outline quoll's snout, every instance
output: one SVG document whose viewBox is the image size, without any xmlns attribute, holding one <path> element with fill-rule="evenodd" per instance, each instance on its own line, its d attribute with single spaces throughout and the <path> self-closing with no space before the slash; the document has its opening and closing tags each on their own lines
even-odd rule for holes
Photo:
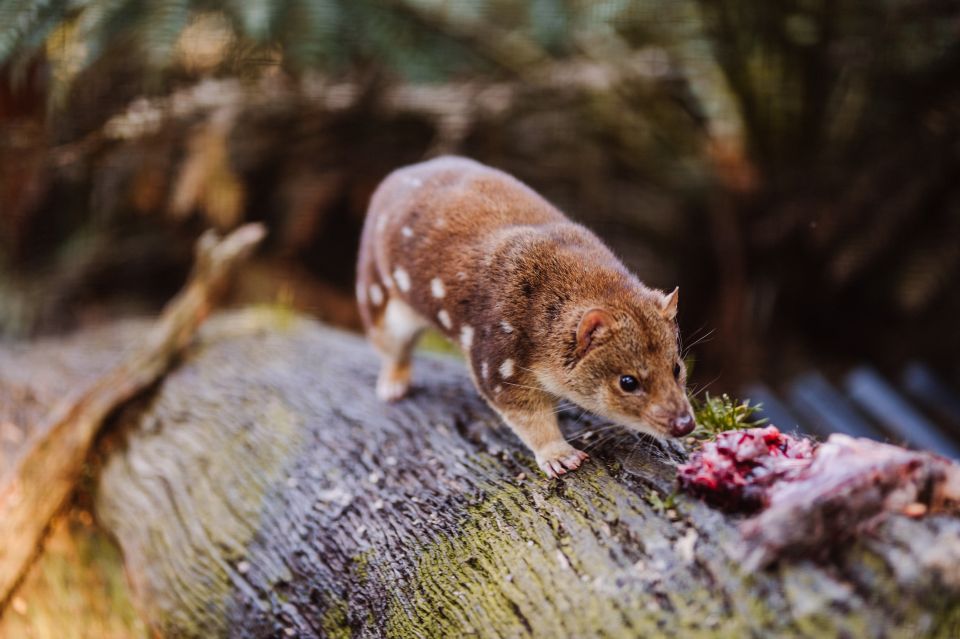
<svg viewBox="0 0 960 639">
<path fill-rule="evenodd" d="M 670 426 L 671 435 L 675 437 L 681 437 L 686 435 L 693 431 L 695 427 L 695 422 L 692 416 L 688 412 L 684 412 L 671 419 Z"/>
</svg>

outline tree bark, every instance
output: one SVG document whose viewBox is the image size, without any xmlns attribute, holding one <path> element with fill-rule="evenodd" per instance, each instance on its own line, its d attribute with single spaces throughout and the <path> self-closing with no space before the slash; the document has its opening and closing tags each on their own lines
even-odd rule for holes
<svg viewBox="0 0 960 639">
<path fill-rule="evenodd" d="M 797 560 L 747 575 L 739 566 L 738 521 L 681 495 L 673 507 L 657 507 L 674 488 L 671 456 L 655 443 L 630 437 L 607 442 L 597 422 L 565 415 L 565 429 L 594 455 L 581 471 L 550 481 L 474 392 L 459 361 L 425 356 L 416 361 L 414 395 L 392 406 L 375 401 L 373 390 L 377 365 L 373 352 L 358 338 L 287 313 L 261 310 L 221 316 L 207 323 L 198 342 L 151 396 L 124 410 L 113 436 L 105 442 L 95 501 L 98 521 L 119 541 L 140 607 L 156 630 L 168 636 L 487 637 L 690 636 L 955 636 L 960 628 L 960 520 L 942 515 L 917 521 L 894 516 L 859 543 L 836 549 L 828 565 Z"/>
</svg>

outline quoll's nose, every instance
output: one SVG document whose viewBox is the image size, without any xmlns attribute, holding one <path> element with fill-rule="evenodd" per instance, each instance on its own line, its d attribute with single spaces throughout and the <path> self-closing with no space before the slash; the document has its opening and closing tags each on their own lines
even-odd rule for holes
<svg viewBox="0 0 960 639">
<path fill-rule="evenodd" d="M 675 417 L 674 417 L 670 424 L 671 430 L 671 434 L 675 437 L 680 437 L 688 434 L 694 430 L 695 426 L 694 418 L 688 413 L 683 413 Z"/>
</svg>

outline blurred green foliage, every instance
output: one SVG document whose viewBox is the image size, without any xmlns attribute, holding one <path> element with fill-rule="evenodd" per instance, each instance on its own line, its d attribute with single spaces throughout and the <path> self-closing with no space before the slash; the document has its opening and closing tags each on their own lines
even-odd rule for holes
<svg viewBox="0 0 960 639">
<path fill-rule="evenodd" d="M 889 364 L 917 355 L 946 364 L 956 360 L 960 336 L 948 323 L 960 313 L 960 249 L 960 169 L 955 157 L 960 140 L 960 2 L 954 0 L 63 0 L 0 0 L 0 209 L 0 263 L 6 271 L 54 263 L 53 252 L 86 223 L 157 226 L 145 213 L 169 211 L 177 184 L 191 184 L 189 168 L 210 165 L 206 183 L 236 185 L 231 199 L 201 188 L 175 220 L 230 199 L 234 215 L 208 215 L 221 226 L 267 215 L 299 229 L 282 252 L 309 261 L 330 252 L 338 257 L 318 272 L 346 287 L 348 255 L 325 249 L 355 244 L 349 218 L 360 219 L 371 188 L 388 169 L 441 152 L 463 153 L 512 172 L 605 237 L 630 266 L 656 287 L 679 282 L 685 292 L 681 322 L 717 328 L 713 339 L 699 348 L 699 374 L 738 378 L 763 363 L 781 375 L 793 374 L 796 360 L 818 352 L 861 358 L 890 352 Z M 774 339 L 791 342 L 790 357 L 773 356 L 757 343 Z M 111 137 L 111 117 L 151 134 Z M 9 94 L 16 83 L 33 83 L 34 101 Z M 238 120 L 218 128 L 213 121 L 220 107 Z M 12 283 L 25 297 L 42 287 L 25 280 Z M 206 118 L 210 135 L 195 137 L 192 127 Z M 147 118 L 166 118 L 155 130 L 143 125 Z M 891 343 L 890 332 L 911 336 Z"/>
<path fill-rule="evenodd" d="M 514 77 L 543 72 L 550 61 L 575 58 L 627 68 L 654 81 L 680 83 L 674 97 L 721 147 L 720 156 L 743 145 L 754 164 L 770 177 L 810 156 L 835 157 L 863 149 L 864 139 L 893 122 L 915 98 L 901 94 L 906 80 L 920 90 L 925 77 L 953 63 L 958 46 L 958 3 L 939 0 L 724 0 L 221 0 L 4 0 L 0 6 L 0 61 L 21 69 L 40 50 L 55 60 L 50 97 L 59 101 L 79 74 L 112 53 L 142 64 L 148 78 L 183 71 L 182 37 L 199 20 L 217 19 L 229 44 L 218 70 L 234 74 L 279 64 L 288 71 L 317 69 L 333 74 L 386 69 L 414 82 L 438 81 L 454 77 Z M 667 140 L 683 135 L 673 128 L 662 131 Z M 924 86 L 921 99 L 933 94 Z M 212 38 L 209 30 L 196 37 Z"/>
</svg>

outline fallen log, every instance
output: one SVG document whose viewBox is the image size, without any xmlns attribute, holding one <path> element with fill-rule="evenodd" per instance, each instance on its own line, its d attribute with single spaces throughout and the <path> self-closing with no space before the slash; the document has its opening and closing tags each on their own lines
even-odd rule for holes
<svg viewBox="0 0 960 639">
<path fill-rule="evenodd" d="M 374 400 L 375 355 L 361 339 L 285 312 L 262 310 L 219 316 L 207 323 L 180 363 L 149 396 L 126 407 L 103 447 L 95 498 L 97 521 L 118 540 L 140 608 L 154 631 L 166 636 L 487 637 L 686 636 L 958 636 L 960 621 L 960 519 L 942 514 L 918 520 L 893 515 L 868 537 L 832 549 L 821 564 L 794 558 L 757 572 L 741 568 L 740 519 L 719 513 L 698 501 L 673 493 L 673 455 L 650 441 L 619 437 L 610 441 L 599 424 L 574 412 L 563 417 L 564 427 L 593 457 L 580 471 L 551 481 L 475 394 L 459 361 L 425 356 L 416 362 L 416 388 L 411 398 L 391 406 Z"/>
<path fill-rule="evenodd" d="M 222 240 L 211 234 L 204 235 L 197 245 L 197 263 L 188 285 L 168 306 L 143 341 L 117 360 L 113 367 L 85 388 L 76 389 L 56 401 L 45 415 L 24 425 L 31 438 L 0 468 L 0 611 L 32 558 L 39 550 L 42 536 L 52 518 L 71 494 L 80 476 L 91 445 L 105 418 L 118 407 L 157 380 L 195 333 L 196 328 L 210 312 L 216 294 L 220 292 L 237 264 L 253 250 L 265 233 L 263 226 L 251 224 L 237 230 Z"/>
</svg>

